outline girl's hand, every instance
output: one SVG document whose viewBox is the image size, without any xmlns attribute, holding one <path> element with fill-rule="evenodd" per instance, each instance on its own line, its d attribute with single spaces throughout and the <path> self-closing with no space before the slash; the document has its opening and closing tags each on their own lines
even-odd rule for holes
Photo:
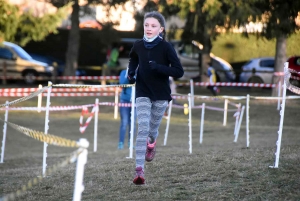
<svg viewBox="0 0 300 201">
<path fill-rule="evenodd" d="M 158 66 L 156 62 L 154 61 L 149 61 L 149 66 L 151 69 L 152 70 L 157 71 L 158 70 Z"/>
<path fill-rule="evenodd" d="M 130 84 L 134 84 L 136 80 L 135 78 L 128 75 L 127 78 Z"/>
</svg>

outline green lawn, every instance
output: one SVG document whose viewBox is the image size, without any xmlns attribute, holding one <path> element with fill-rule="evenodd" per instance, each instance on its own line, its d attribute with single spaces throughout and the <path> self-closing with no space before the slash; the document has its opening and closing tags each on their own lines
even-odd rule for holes
<svg viewBox="0 0 300 201">
<path fill-rule="evenodd" d="M 268 167 L 274 164 L 280 117 L 276 101 L 259 100 L 251 99 L 249 116 L 250 146 L 246 147 L 246 123 L 244 115 L 237 143 L 233 143 L 235 120 L 232 112 L 228 113 L 227 125 L 223 126 L 223 112 L 206 109 L 204 125 L 203 144 L 199 143 L 201 109 L 192 109 L 192 153 L 189 153 L 189 137 L 188 116 L 183 114 L 183 109 L 173 107 L 167 145 L 163 145 L 166 123 L 166 119 L 162 120 L 157 146 L 157 154 L 154 160 L 145 166 L 146 186 L 135 186 L 132 182 L 134 174 L 135 163 L 134 159 L 128 159 L 129 151 L 127 147 L 123 150 L 117 150 L 119 126 L 119 119 L 113 119 L 113 107 L 105 106 L 100 106 L 98 129 L 98 152 L 93 152 L 94 139 L 93 132 L 93 120 L 83 135 L 79 131 L 79 118 L 82 110 L 49 112 L 49 133 L 72 140 L 85 138 L 90 142 L 88 158 L 84 175 L 84 190 L 82 194 L 82 200 L 88 201 L 117 200 L 234 200 L 242 201 L 257 200 L 300 200 L 300 171 L 299 162 L 300 158 L 299 133 L 300 104 L 299 99 L 293 100 L 287 100 L 285 114 L 279 168 L 274 170 Z M 26 136 L 8 126 L 4 163 L 0 165 L 0 197 L 17 191 L 31 179 L 36 178 L 42 174 L 43 143 Z M 73 195 L 76 164 L 73 163 L 57 170 L 37 184 L 30 188 L 22 195 L 18 196 L 16 200 L 29 201 L 59 201 L 72 200 Z M 10 111 L 8 120 L 13 123 L 36 130 L 44 132 L 45 112 L 40 113 L 25 111 Z M 47 150 L 48 154 L 47 163 L 49 168 L 68 157 L 75 149 L 49 145 Z M 51 106 L 91 104 L 95 102 L 95 97 L 51 97 Z M 242 96 L 249 94 L 253 96 L 270 96 L 271 92 L 267 89 L 255 91 L 239 88 L 221 88 L 221 95 Z M 195 106 L 200 105 L 204 102 L 208 106 L 224 108 L 224 100 L 210 100 L 195 99 Z M 17 107 L 28 106 L 36 106 L 37 98 L 16 104 Z M 202 95 L 209 94 L 208 89 L 198 87 L 194 90 L 196 95 Z M 114 102 L 114 97 L 98 97 L 100 102 L 106 101 Z M 190 89 L 183 87 L 178 89 L 179 93 L 187 94 Z M 4 103 L 8 98 L 0 97 L 0 103 Z M 187 99 L 179 99 L 178 103 L 186 103 Z M 245 100 L 231 102 L 245 104 Z M 4 110 L 1 114 L 3 119 Z"/>
</svg>

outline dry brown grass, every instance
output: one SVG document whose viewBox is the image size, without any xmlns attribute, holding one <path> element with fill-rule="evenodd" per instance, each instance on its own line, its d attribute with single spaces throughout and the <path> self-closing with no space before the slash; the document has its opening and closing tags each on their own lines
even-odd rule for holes
<svg viewBox="0 0 300 201">
<path fill-rule="evenodd" d="M 199 138 L 201 110 L 193 109 L 193 153 L 189 155 L 188 136 L 188 117 L 184 115 L 181 109 L 173 109 L 167 146 L 163 146 L 164 134 L 166 126 L 165 119 L 162 123 L 158 140 L 157 155 L 153 162 L 147 163 L 145 168 L 146 186 L 136 186 L 132 184 L 135 163 L 134 159 L 126 159 L 130 152 L 127 148 L 123 150 L 117 150 L 119 125 L 119 120 L 113 120 L 113 107 L 101 106 L 99 115 L 97 153 L 93 153 L 93 122 L 89 126 L 84 134 L 80 134 L 78 121 L 81 111 L 57 112 L 50 112 L 49 133 L 75 140 L 86 137 L 90 143 L 88 161 L 85 167 L 84 183 L 85 189 L 82 194 L 82 200 L 227 200 L 300 200 L 300 171 L 299 162 L 300 158 L 299 133 L 299 100 L 288 100 L 286 107 L 281 152 L 278 170 L 268 168 L 274 163 L 278 128 L 280 118 L 276 101 L 266 101 L 250 100 L 250 147 L 246 149 L 245 122 L 244 118 L 237 144 L 233 142 L 233 132 L 235 120 L 232 113 L 228 113 L 228 122 L 226 127 L 222 126 L 223 116 L 222 112 L 206 110 L 205 117 L 203 144 L 199 144 Z M 0 197 L 21 188 L 29 180 L 42 174 L 42 158 L 43 144 L 20 133 L 8 127 L 4 164 L 0 164 Z M 44 200 L 58 201 L 72 200 L 76 165 L 71 164 L 53 173 L 15 200 L 29 201 Z M 44 131 L 44 113 L 28 112 L 9 112 L 9 121 L 36 130 Z M 75 149 L 56 147 L 49 144 L 47 163 L 49 167 L 68 156 Z M 91 97 L 83 98 L 52 98 L 52 105 L 76 105 L 93 103 L 95 98 Z M 249 93 L 260 95 L 270 95 L 270 90 L 254 92 L 246 90 L 229 90 L 223 89 L 222 93 L 226 95 L 243 95 Z M 205 101 L 207 105 L 223 107 L 223 101 Z M 195 94 L 208 94 L 207 90 L 198 90 Z M 35 107 L 35 99 L 25 105 Z M 187 93 L 186 88 L 180 88 L 178 92 Z M 203 102 L 198 100 L 195 104 L 199 105 Z M 0 103 L 4 103 L 6 99 L 2 98 Z M 244 105 L 246 101 L 237 101 Z M 110 98 L 99 98 L 105 101 Z M 24 106 L 21 103 L 15 106 Z"/>
</svg>

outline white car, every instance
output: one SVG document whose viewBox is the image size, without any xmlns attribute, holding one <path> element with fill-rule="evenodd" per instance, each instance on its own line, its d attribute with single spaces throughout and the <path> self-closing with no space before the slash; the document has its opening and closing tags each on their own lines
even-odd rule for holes
<svg viewBox="0 0 300 201">
<path fill-rule="evenodd" d="M 262 57 L 260 58 L 254 58 L 242 66 L 242 72 L 240 75 L 239 81 L 241 82 L 250 83 L 258 83 L 271 84 L 272 82 L 274 70 L 275 62 L 275 58 L 273 57 Z"/>
<path fill-rule="evenodd" d="M 175 49 L 180 60 L 184 70 L 184 76 L 178 80 L 188 80 L 199 77 L 199 54 L 202 50 L 202 46 L 199 42 L 195 41 L 191 41 L 193 42 L 189 44 L 183 44 L 177 41 L 173 41 L 172 43 Z M 216 56 L 212 53 L 210 53 L 210 57 L 213 69 L 214 68 L 215 69 L 217 78 L 217 82 L 230 82 L 235 81 L 236 77 L 236 75 L 232 67 L 228 62 L 221 58 Z"/>
<path fill-rule="evenodd" d="M 4 42 L 1 44 L 0 42 L 0 67 L 1 65 L 0 71 L 2 71 L 2 76 L 4 67 L 6 67 L 6 76 L 22 76 L 26 84 L 33 84 L 36 80 L 38 76 L 45 76 L 49 77 L 52 75 L 54 68 L 46 63 L 40 62 L 33 59 L 24 49 L 17 45 L 13 43 L 8 42 Z"/>
</svg>

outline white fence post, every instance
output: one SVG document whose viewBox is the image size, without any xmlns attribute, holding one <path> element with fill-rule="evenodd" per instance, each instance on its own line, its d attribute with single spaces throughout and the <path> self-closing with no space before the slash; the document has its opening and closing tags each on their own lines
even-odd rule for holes
<svg viewBox="0 0 300 201">
<path fill-rule="evenodd" d="M 50 97 L 52 86 L 52 82 L 49 81 L 48 83 L 49 89 L 48 87 L 47 98 L 46 106 L 45 119 L 45 124 L 44 133 L 47 134 L 48 134 L 49 124 L 49 113 L 50 103 L 51 105 L 50 101 Z M 46 173 L 46 169 L 47 163 L 46 165 L 47 152 L 47 148 L 48 144 L 45 142 L 44 141 L 43 156 L 43 169 L 42 173 L 44 178 Z"/>
<path fill-rule="evenodd" d="M 188 94 L 189 110 L 189 152 L 191 155 L 192 151 L 192 112 L 191 108 L 192 108 L 191 102 L 192 102 L 191 94 Z"/>
<path fill-rule="evenodd" d="M 247 94 L 246 105 L 246 147 L 249 147 L 250 142 L 249 139 L 250 138 L 249 133 L 249 120 L 250 122 L 249 118 L 249 114 L 250 102 L 250 98 L 249 94 Z"/>
<path fill-rule="evenodd" d="M 278 168 L 279 162 L 280 152 L 282 136 L 283 125 L 285 109 L 286 97 L 286 83 L 284 80 L 283 86 L 283 90 L 282 103 L 281 107 L 280 116 L 281 116 L 280 121 L 278 133 L 278 137 L 277 144 L 276 142 L 277 147 L 275 155 L 275 162 L 274 166 L 268 166 L 271 168 Z M 285 62 L 284 67 L 284 71 L 286 75 L 286 72 L 290 72 L 288 70 L 288 62 Z"/>
<path fill-rule="evenodd" d="M 194 107 L 194 84 L 193 79 L 190 79 L 190 84 L 191 98 L 191 106 Z"/>
<path fill-rule="evenodd" d="M 242 106 L 242 108 L 241 112 L 239 116 L 239 119 L 238 126 L 236 130 L 234 142 L 237 142 L 238 137 L 240 129 L 241 124 L 243 117 L 245 106 Z"/>
<path fill-rule="evenodd" d="M 114 114 L 114 119 L 117 119 L 118 117 L 118 109 L 119 95 L 119 87 L 116 87 L 115 92 L 115 99 Z"/>
<path fill-rule="evenodd" d="M 281 93 L 281 89 L 282 85 L 281 87 L 281 81 L 279 81 L 278 86 L 278 97 L 277 110 L 280 110 L 280 103 L 281 99 L 280 101 Z"/>
<path fill-rule="evenodd" d="M 228 99 L 225 99 L 224 102 L 224 115 L 223 122 L 223 126 L 226 126 L 227 122 L 227 118 L 228 106 Z"/>
<path fill-rule="evenodd" d="M 97 141 L 98 131 L 98 121 L 99 105 L 99 100 L 97 97 L 95 100 L 95 106 L 93 107 L 96 107 L 94 115 L 95 115 L 94 124 L 94 152 L 98 151 L 97 150 L 97 143 L 98 139 Z"/>
<path fill-rule="evenodd" d="M 84 140 L 83 138 L 79 140 L 79 143 L 82 148 L 80 148 L 82 151 L 79 155 L 77 159 L 76 174 L 75 180 L 73 197 L 73 201 L 80 201 L 81 199 L 82 193 L 84 190 L 83 180 L 84 174 L 84 168 L 87 161 L 88 150 L 87 149 L 89 145 L 89 143 L 85 138 Z"/>
<path fill-rule="evenodd" d="M 173 100 L 172 99 L 169 103 L 168 116 L 166 128 L 165 132 L 164 143 L 164 147 L 167 143 L 168 134 L 169 130 L 170 120 L 171 115 L 172 107 Z"/>
<path fill-rule="evenodd" d="M 131 122 L 130 139 L 129 155 L 130 156 L 126 158 L 133 158 L 133 148 L 134 136 L 135 132 L 134 134 L 134 129 L 136 124 L 135 113 L 135 85 L 132 86 L 131 103 Z"/>
<path fill-rule="evenodd" d="M 199 140 L 200 144 L 202 144 L 203 138 L 203 134 L 204 122 L 205 108 L 205 103 L 202 103 L 202 111 L 201 116 L 200 131 L 200 139 Z"/>
<path fill-rule="evenodd" d="M 42 98 L 43 93 L 41 93 L 38 95 L 38 99 L 37 110 L 39 113 L 41 112 Z M 38 89 L 42 89 L 42 85 L 40 84 L 38 88 Z"/>
<path fill-rule="evenodd" d="M 4 159 L 5 147 L 6 141 L 7 127 L 7 123 L 6 123 L 8 120 L 8 107 L 9 109 L 8 105 L 6 105 L 5 117 L 5 121 L 3 127 L 3 137 L 1 151 L 1 159 L 0 163 L 3 163 Z M 10 103 L 7 101 L 6 101 L 6 104 Z"/>
<path fill-rule="evenodd" d="M 238 106 L 238 113 L 237 111 L 234 115 L 236 118 L 235 126 L 234 131 L 234 135 L 236 135 L 238 127 L 239 117 L 241 113 L 241 103 L 239 103 Z"/>
</svg>

